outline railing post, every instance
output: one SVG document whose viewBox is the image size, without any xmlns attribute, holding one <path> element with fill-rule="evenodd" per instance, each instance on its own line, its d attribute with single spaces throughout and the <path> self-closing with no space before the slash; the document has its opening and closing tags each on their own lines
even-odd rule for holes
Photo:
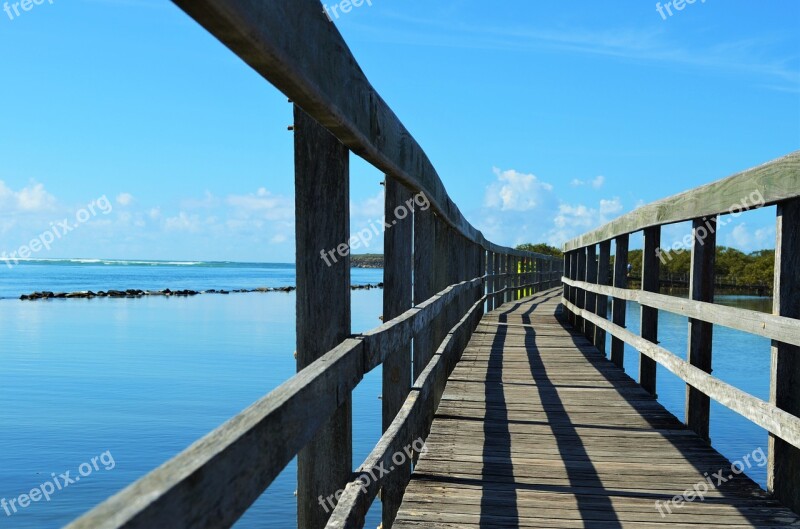
<svg viewBox="0 0 800 529">
<path fill-rule="evenodd" d="M 800 199 L 794 199 L 777 205 L 777 233 L 775 258 L 774 313 L 786 317 L 800 319 L 800 274 Z M 769 440 L 768 489 L 781 502 L 796 512 L 800 512 L 800 450 L 771 434 Z M 792 346 L 774 341 L 772 345 L 770 402 L 778 407 L 796 416 L 800 416 L 800 347 Z"/>
<path fill-rule="evenodd" d="M 717 219 L 713 217 L 693 220 L 693 242 L 689 293 L 691 300 L 714 303 L 715 266 Z M 712 352 L 713 324 L 689 318 L 689 343 L 688 360 L 691 364 L 708 373 L 712 373 Z M 708 396 L 687 384 L 686 391 L 686 422 L 688 427 L 694 431 L 702 438 L 710 442 L 709 426 L 710 412 L 710 400 Z"/>
<path fill-rule="evenodd" d="M 660 287 L 660 251 L 661 227 L 657 226 L 644 229 L 644 242 L 641 286 L 643 291 L 659 293 Z M 639 382 L 641 386 L 653 396 L 657 396 L 656 371 L 657 365 L 655 361 L 640 352 L 640 365 Z M 651 307 L 641 306 L 641 336 L 650 342 L 658 343 L 658 310 Z"/>
<path fill-rule="evenodd" d="M 576 274 L 577 272 L 576 279 L 582 282 L 586 281 L 587 248 L 585 247 L 580 249 L 576 253 Z M 580 309 L 584 309 L 586 306 L 586 291 L 581 288 L 577 288 L 575 293 L 576 299 L 576 306 Z M 576 316 L 576 328 L 579 333 L 585 334 L 586 324 L 585 320 L 581 316 Z"/>
<path fill-rule="evenodd" d="M 615 256 L 613 286 L 620 289 L 626 289 L 628 284 L 627 280 L 628 266 L 629 234 L 617 236 L 615 242 Z M 619 298 L 613 298 L 612 313 L 613 324 L 624 328 L 626 324 L 627 301 Z M 624 370 L 624 342 L 620 339 L 612 335 L 611 346 L 611 361 L 618 367 Z"/>
<path fill-rule="evenodd" d="M 340 252 L 336 249 L 349 242 L 349 154 L 347 149 L 323 127 L 295 106 L 294 117 L 296 222 L 297 312 L 296 322 L 297 340 L 297 370 L 302 370 L 348 337 L 351 331 L 350 274 L 349 250 Z M 349 397 L 328 422 L 298 454 L 298 489 L 297 496 L 298 524 L 305 529 L 324 529 L 329 516 L 318 498 L 327 498 L 344 488 L 352 475 L 352 401 Z M 333 255 L 325 252 L 335 250 Z"/>
<path fill-rule="evenodd" d="M 486 308 L 488 313 L 494 310 L 494 296 L 495 284 L 493 276 L 496 272 L 494 266 L 495 262 L 494 253 L 490 251 L 486 251 L 485 254 L 486 271 L 487 277 L 485 290 L 487 299 L 486 302 Z"/>
<path fill-rule="evenodd" d="M 566 277 L 574 280 L 577 276 L 577 262 L 576 258 L 577 252 L 574 250 L 566 255 L 567 264 Z M 568 301 L 574 305 L 577 299 L 577 289 L 570 286 L 565 286 Z M 568 321 L 574 328 L 577 323 L 577 315 L 572 311 L 568 309 Z"/>
<path fill-rule="evenodd" d="M 417 209 L 414 214 L 414 295 L 414 304 L 418 305 L 431 298 L 437 291 L 435 268 L 436 243 L 435 239 L 436 231 L 436 218 L 430 209 L 424 211 Z M 434 340 L 435 336 L 435 326 L 433 322 L 415 334 L 413 342 L 413 381 L 418 378 L 432 357 L 436 347 Z"/>
<path fill-rule="evenodd" d="M 413 215 L 405 207 L 412 195 L 405 187 L 387 175 L 385 183 L 385 218 L 392 219 L 393 226 L 384 232 L 384 268 L 383 321 L 389 321 L 412 307 L 413 227 Z M 411 343 L 399 346 L 384 362 L 382 372 L 383 383 L 382 398 L 382 432 L 387 431 L 402 407 L 410 391 L 411 385 Z M 381 498 L 383 507 L 383 528 L 390 529 L 400 507 L 405 487 L 411 475 L 411 461 L 406 461 L 387 476 L 383 485 Z M 410 435 L 403 445 L 411 442 Z"/>
<path fill-rule="evenodd" d="M 502 255 L 499 253 L 494 253 L 493 258 L 493 265 L 494 271 L 495 277 L 493 281 L 494 286 L 493 291 L 494 292 L 493 297 L 494 298 L 493 305 L 493 310 L 499 308 L 502 303 L 500 296 L 497 292 L 502 289 L 502 283 L 499 275 L 502 274 Z"/>
<path fill-rule="evenodd" d="M 586 274 L 586 283 L 597 284 L 598 267 L 597 258 L 597 248 L 595 243 L 587 247 Z M 586 291 L 586 307 L 588 312 L 596 313 L 597 305 L 597 299 L 595 293 Z M 585 321 L 585 333 L 588 339 L 595 345 L 594 341 L 595 337 L 595 326 L 591 322 Z"/>
<path fill-rule="evenodd" d="M 597 284 L 606 286 L 609 285 L 610 249 L 612 241 L 608 240 L 600 243 L 599 248 L 598 270 L 597 277 Z M 608 319 L 608 296 L 598 294 L 596 304 L 596 314 L 603 319 Z M 594 344 L 605 357 L 606 353 L 606 332 L 599 327 L 595 327 Z"/>
</svg>

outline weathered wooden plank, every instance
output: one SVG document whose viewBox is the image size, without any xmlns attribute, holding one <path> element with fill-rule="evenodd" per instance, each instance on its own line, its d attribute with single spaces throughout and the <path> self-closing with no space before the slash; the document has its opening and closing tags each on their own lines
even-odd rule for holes
<svg viewBox="0 0 800 529">
<path fill-rule="evenodd" d="M 581 248 L 576 251 L 576 277 L 579 281 L 586 282 L 587 266 L 587 248 Z M 586 291 L 582 289 L 578 288 L 575 293 L 576 305 L 582 309 L 586 307 Z M 576 328 L 580 334 L 586 335 L 586 321 L 578 315 L 576 315 Z"/>
<path fill-rule="evenodd" d="M 629 241 L 630 237 L 628 234 L 618 236 L 615 240 L 615 256 L 613 285 L 616 290 L 627 289 Z M 627 304 L 625 298 L 614 296 L 612 308 L 612 320 L 614 324 L 624 328 L 626 324 Z M 611 361 L 619 368 L 624 370 L 624 343 L 618 338 L 612 335 L 611 346 Z"/>
<path fill-rule="evenodd" d="M 598 285 L 610 285 L 610 255 L 611 241 L 605 241 L 599 244 L 598 275 Z M 603 355 L 606 356 L 606 332 L 601 328 L 595 326 L 594 344 Z M 603 318 L 608 318 L 608 298 L 606 295 L 598 294 L 596 304 L 596 313 Z"/>
<path fill-rule="evenodd" d="M 642 277 L 641 286 L 643 291 L 654 292 L 659 292 L 660 286 L 660 260 L 661 226 L 644 229 L 644 246 L 642 260 Z M 643 306 L 641 310 L 641 336 L 650 342 L 658 343 L 658 310 L 651 307 Z M 639 376 L 639 381 L 643 388 L 652 395 L 656 395 L 656 362 L 646 355 L 640 355 Z"/>
<path fill-rule="evenodd" d="M 795 199 L 778 205 L 776 229 L 775 280 L 774 312 L 782 317 L 800 319 L 800 276 L 798 272 L 800 268 L 800 199 Z M 800 446 L 773 432 L 769 440 L 768 488 L 781 502 L 800 513 Z M 800 416 L 800 347 L 773 341 L 771 365 L 770 403 L 794 416 Z"/>
<path fill-rule="evenodd" d="M 717 218 L 704 218 L 693 221 L 693 231 L 694 239 L 692 251 L 690 283 L 690 299 L 697 301 L 714 303 L 716 240 Z M 713 325 L 705 321 L 689 318 L 689 341 L 688 360 L 690 364 L 708 373 L 712 373 L 712 353 Z M 709 426 L 710 422 L 710 398 L 689 385 L 686 390 L 686 422 L 688 427 L 694 431 L 702 438 L 710 442 Z"/>
<path fill-rule="evenodd" d="M 596 284 L 598 272 L 597 253 L 596 245 L 591 245 L 586 248 L 586 282 L 590 284 Z M 597 303 L 597 299 L 595 294 L 585 290 L 585 307 L 589 310 L 596 313 Z M 594 344 L 595 332 L 595 327 L 590 323 L 586 323 L 584 332 L 586 337 Z"/>
<path fill-rule="evenodd" d="M 350 336 L 350 263 L 348 243 L 350 239 L 349 196 L 349 154 L 347 148 L 299 107 L 295 106 L 294 119 L 297 296 L 297 370 L 301 371 Z M 300 526 L 310 529 L 323 529 L 330 514 L 319 504 L 318 496 L 326 497 L 346 485 L 352 470 L 352 403 L 347 398 L 330 420 L 298 454 L 298 519 Z M 328 250 L 346 248 L 346 252 L 337 251 L 339 258 L 334 263 L 320 257 Z"/>
<path fill-rule="evenodd" d="M 429 210 L 424 211 L 417 209 L 414 214 L 414 304 L 419 305 L 433 296 L 437 291 L 435 279 L 434 261 L 436 244 L 435 237 L 435 215 Z M 427 326 L 414 335 L 413 354 L 413 379 L 417 378 L 427 364 L 436 349 L 434 342 L 434 326 Z"/>
<path fill-rule="evenodd" d="M 385 218 L 393 219 L 391 228 L 384 232 L 384 269 L 383 314 L 384 321 L 390 320 L 404 313 L 412 307 L 413 236 L 414 224 L 413 214 L 409 213 L 402 219 L 398 212 L 407 211 L 405 204 L 414 199 L 411 193 L 401 184 L 387 175 L 385 183 Z M 382 371 L 382 431 L 387 432 L 406 401 L 411 388 L 412 376 L 412 358 L 411 343 L 398 345 L 395 351 L 385 358 Z M 407 459 L 401 464 L 397 465 L 394 471 L 383 482 L 381 499 L 382 503 L 383 527 L 390 529 L 402 501 L 403 493 L 411 472 L 411 460 Z M 410 436 L 406 439 L 400 439 L 400 443 L 410 443 Z"/>
<path fill-rule="evenodd" d="M 800 321 L 790 318 L 744 309 L 695 301 L 668 295 L 603 286 L 592 285 L 565 279 L 565 285 L 573 285 L 619 299 L 621 307 L 624 301 L 633 301 L 642 305 L 722 326 L 767 338 L 791 345 L 800 345 Z"/>
<path fill-rule="evenodd" d="M 488 250 L 486 257 L 486 267 L 487 279 L 485 289 L 487 297 L 487 305 L 486 309 L 488 313 L 494 310 L 494 302 L 495 298 L 494 294 L 495 288 L 495 281 L 493 277 L 495 273 L 495 254 Z"/>
<path fill-rule="evenodd" d="M 621 339 L 686 382 L 719 403 L 744 417 L 795 447 L 800 447 L 800 418 L 773 405 L 763 401 L 706 373 L 667 350 L 614 324 L 600 319 L 595 315 L 591 315 L 586 311 L 568 303 L 572 310 L 579 311 L 584 318 L 592 320 L 594 324 L 604 327 L 606 331 Z"/>
<path fill-rule="evenodd" d="M 156 527 L 213 529 L 232 526 L 295 456 L 344 404 L 349 401 L 350 392 L 364 376 L 364 346 L 360 340 L 350 338 L 247 409 L 191 446 L 179 455 L 123 490 L 68 526 L 68 529 L 151 529 Z M 275 435 L 280 435 L 281 442 L 275 442 Z"/>
<path fill-rule="evenodd" d="M 783 157 L 719 181 L 641 207 L 589 233 L 583 235 L 565 244 L 565 250 L 572 250 L 653 227 L 746 210 L 762 207 L 800 196 L 800 150 Z"/>
</svg>

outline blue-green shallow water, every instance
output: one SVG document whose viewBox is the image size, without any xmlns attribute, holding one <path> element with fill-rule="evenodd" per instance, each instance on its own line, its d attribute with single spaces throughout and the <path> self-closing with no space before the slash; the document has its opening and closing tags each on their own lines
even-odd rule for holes
<svg viewBox="0 0 800 529">
<path fill-rule="evenodd" d="M 0 509 L 0 528 L 52 528 L 61 526 L 156 467 L 294 375 L 295 294 L 271 293 L 185 298 L 100 299 L 23 302 L 12 299 L 0 300 L 0 323 L 2 379 L 0 386 L 0 498 L 15 498 L 68 469 L 74 478 L 79 465 L 109 450 L 116 465 L 111 471 L 98 471 L 52 496 L 52 501 L 34 503 L 9 517 Z M 11 297 L 32 290 L 78 290 L 92 288 L 83 282 L 87 276 L 97 288 L 148 288 L 143 282 L 158 288 L 175 284 L 187 289 L 238 288 L 294 284 L 294 271 L 290 264 L 255 268 L 192 268 L 190 272 L 174 267 L 72 267 L 36 265 L 0 272 L 0 291 Z M 291 527 L 295 525 L 295 468 L 293 462 L 236 527 Z M 380 369 L 369 374 L 354 393 L 354 461 L 360 464 L 380 437 Z M 353 291 L 353 330 L 362 332 L 380 324 L 382 291 Z M 382 281 L 382 270 L 353 270 L 353 283 L 376 283 Z M 371 513 L 368 526 L 379 525 L 379 507 Z M 25 278 L 20 284 L 12 276 Z"/>
<path fill-rule="evenodd" d="M 769 400 L 769 390 L 771 346 L 770 340 L 715 325 L 713 339 L 713 375 L 730 384 L 763 400 Z M 766 431 L 712 400 L 711 407 L 710 436 L 714 447 L 731 461 L 739 461 L 760 448 L 766 455 L 768 435 Z M 659 345 L 683 358 L 687 359 L 688 333 L 688 318 L 659 311 Z M 659 402 L 678 418 L 684 421 L 686 384 L 663 367 L 657 365 L 657 391 Z M 772 313 L 772 298 L 745 296 L 716 296 L 715 303 L 768 313 Z M 626 328 L 637 335 L 640 331 L 641 306 L 636 302 L 627 302 Z M 639 353 L 626 344 L 624 367 L 629 376 L 638 380 L 639 364 Z M 753 464 L 745 472 L 762 487 L 766 487 L 767 467 Z M 610 351 L 610 336 L 607 340 L 607 351 Z"/>
<path fill-rule="evenodd" d="M 0 498 L 13 498 L 70 469 L 74 478 L 79 465 L 109 450 L 116 465 L 111 471 L 101 469 L 52 496 L 52 501 L 34 503 L 8 518 L 0 509 L 0 528 L 56 528 L 64 524 L 159 465 L 294 375 L 295 294 L 270 293 L 176 298 L 65 300 L 23 302 L 13 299 L 0 299 L 0 363 L 2 370 L 0 388 Z M 234 289 L 295 284 L 292 265 L 185 264 L 179 265 L 76 263 L 27 264 L 0 271 L 0 297 L 12 298 L 26 291 L 140 288 Z M 715 328 L 715 375 L 760 397 L 768 396 L 769 341 Z M 293 462 L 239 523 L 238 528 L 295 527 L 295 468 Z M 374 371 L 359 385 L 354 395 L 354 462 L 358 466 L 380 437 L 380 370 Z M 712 411 L 712 435 L 716 447 L 733 460 L 767 445 L 764 431 L 716 405 Z M 369 330 L 380 323 L 382 291 L 353 291 L 353 331 Z M 660 329 L 662 344 L 673 351 L 686 351 L 687 319 L 661 314 Z M 663 369 L 659 369 L 659 397 L 669 410 L 682 418 L 685 386 Z M 353 283 L 376 283 L 382 280 L 381 270 L 353 270 Z M 638 369 L 638 355 L 628 349 L 625 369 L 635 375 Z M 629 305 L 629 328 L 638 333 L 638 305 Z M 365 527 L 376 527 L 381 520 L 377 502 Z M 756 467 L 747 471 L 763 485 L 765 469 Z M 724 302 L 740 305 L 754 302 L 737 297 Z M 754 301 L 768 309 L 769 300 Z"/>
</svg>

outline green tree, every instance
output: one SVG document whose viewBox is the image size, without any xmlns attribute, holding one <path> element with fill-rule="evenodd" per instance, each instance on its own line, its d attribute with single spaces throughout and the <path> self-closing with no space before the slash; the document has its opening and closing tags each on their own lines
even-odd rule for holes
<svg viewBox="0 0 800 529">
<path fill-rule="evenodd" d="M 563 252 L 558 248 L 549 245 L 545 243 L 539 243 L 535 244 L 529 243 L 524 243 L 526 244 L 521 244 L 516 247 L 517 250 L 530 252 L 559 257 L 563 257 Z"/>
</svg>

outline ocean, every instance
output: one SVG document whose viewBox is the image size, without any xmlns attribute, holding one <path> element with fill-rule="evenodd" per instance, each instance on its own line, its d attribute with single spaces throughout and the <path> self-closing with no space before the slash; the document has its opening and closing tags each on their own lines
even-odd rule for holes
<svg viewBox="0 0 800 529">
<path fill-rule="evenodd" d="M 60 527 L 172 457 L 295 374 L 295 294 L 281 292 L 199 296 L 187 298 L 96 299 L 20 301 L 18 296 L 36 291 L 205 289 L 230 290 L 295 285 L 293 264 L 69 260 L 23 262 L 10 269 L 0 262 L 0 323 L 2 379 L 0 386 L 0 420 L 4 426 L 0 441 L 0 498 L 13 499 L 68 471 L 72 477 L 86 475 L 74 483 L 8 515 L 0 508 L 0 528 L 24 529 Z M 715 375 L 764 399 L 768 396 L 770 341 L 719 328 L 715 331 Z M 296 527 L 295 468 L 294 461 L 235 527 L 241 528 Z M 381 436 L 381 374 L 379 368 L 368 375 L 354 393 L 354 463 L 359 466 Z M 733 461 L 766 446 L 766 433 L 735 414 L 713 404 L 712 436 L 715 446 Z M 353 291 L 353 332 L 364 331 L 380 325 L 382 290 Z M 687 319 L 662 313 L 660 320 L 661 341 L 669 350 L 686 351 Z M 670 411 L 682 418 L 684 385 L 659 367 L 659 396 Z M 763 298 L 723 297 L 719 302 L 769 311 L 770 300 Z M 374 284 L 382 281 L 382 270 L 353 269 L 353 284 Z M 638 330 L 638 305 L 631 303 L 628 309 L 629 329 Z M 380 522 L 380 506 L 376 501 L 365 527 L 377 527 Z M 627 350 L 626 370 L 637 373 L 637 353 Z M 763 486 L 766 478 L 765 468 L 753 467 L 747 472 Z"/>
</svg>

